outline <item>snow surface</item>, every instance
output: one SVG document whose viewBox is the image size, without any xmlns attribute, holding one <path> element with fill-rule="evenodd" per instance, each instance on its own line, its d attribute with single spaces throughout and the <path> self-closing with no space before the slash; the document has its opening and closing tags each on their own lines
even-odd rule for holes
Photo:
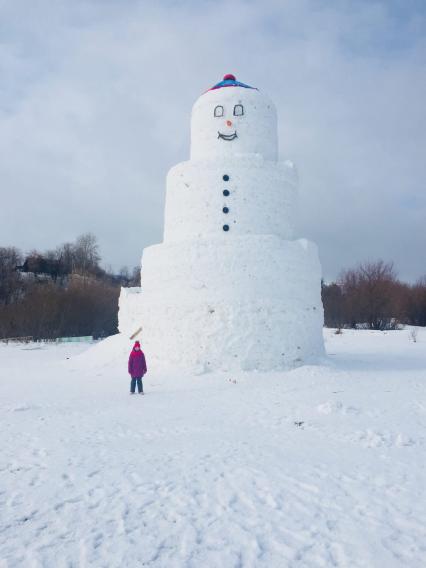
<svg viewBox="0 0 426 568">
<path fill-rule="evenodd" d="M 120 292 L 118 308 L 119 306 L 119 325 L 118 327 L 120 332 L 127 332 L 129 336 L 134 334 L 139 328 L 142 315 L 141 312 L 141 303 L 140 299 L 141 289 L 140 287 L 122 287 Z"/>
<path fill-rule="evenodd" d="M 420 328 L 416 343 L 410 340 L 409 330 L 394 332 L 344 331 L 341 336 L 325 330 L 328 359 L 322 366 L 306 366 L 280 373 L 209 373 L 198 376 L 161 372 L 150 364 L 145 383 L 146 396 L 129 396 L 126 366 L 130 342 L 120 334 L 90 348 L 80 345 L 0 345 L 1 456 L 0 469 L 0 567 L 109 567 L 146 566 L 171 568 L 278 567 L 418 568 L 425 565 L 426 543 L 425 476 L 426 370 L 426 330 Z"/>
</svg>

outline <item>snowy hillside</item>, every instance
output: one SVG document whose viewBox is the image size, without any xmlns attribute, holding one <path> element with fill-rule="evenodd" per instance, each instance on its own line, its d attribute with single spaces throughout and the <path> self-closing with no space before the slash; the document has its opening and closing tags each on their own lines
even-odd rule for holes
<svg viewBox="0 0 426 568">
<path fill-rule="evenodd" d="M 1 456 L 0 467 L 0 567 L 186 567 L 190 568 L 275 567 L 417 568 L 426 564 L 426 510 L 424 505 L 426 424 L 426 330 L 419 330 L 417 342 L 412 341 L 408 330 L 392 332 L 346 331 L 340 336 L 327 329 L 325 338 L 329 359 L 323 366 L 302 367 L 290 372 L 265 375 L 261 373 L 187 376 L 151 370 L 145 381 L 146 396 L 128 396 L 127 355 L 131 344 L 119 345 L 115 337 L 93 347 L 77 345 L 0 345 Z"/>
</svg>

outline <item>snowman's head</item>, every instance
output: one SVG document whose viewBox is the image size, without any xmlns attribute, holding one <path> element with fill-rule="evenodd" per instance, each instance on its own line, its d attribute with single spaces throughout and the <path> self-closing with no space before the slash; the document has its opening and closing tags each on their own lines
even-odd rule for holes
<svg viewBox="0 0 426 568">
<path fill-rule="evenodd" d="M 255 154 L 261 155 L 266 160 L 277 160 L 278 145 L 277 140 L 277 128 L 276 109 L 271 100 L 256 89 L 238 82 L 233 75 L 225 75 L 224 80 L 202 95 L 195 103 L 192 111 L 191 128 L 191 159 L 213 159 Z"/>
</svg>

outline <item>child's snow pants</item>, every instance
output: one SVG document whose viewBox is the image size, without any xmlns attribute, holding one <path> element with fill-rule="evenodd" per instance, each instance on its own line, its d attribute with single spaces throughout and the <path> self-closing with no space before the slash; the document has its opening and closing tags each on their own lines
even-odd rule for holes
<svg viewBox="0 0 426 568">
<path fill-rule="evenodd" d="M 139 393 L 143 392 L 142 377 L 132 377 L 131 379 L 130 390 L 133 394 L 135 392 L 136 384 L 137 384 Z"/>
</svg>

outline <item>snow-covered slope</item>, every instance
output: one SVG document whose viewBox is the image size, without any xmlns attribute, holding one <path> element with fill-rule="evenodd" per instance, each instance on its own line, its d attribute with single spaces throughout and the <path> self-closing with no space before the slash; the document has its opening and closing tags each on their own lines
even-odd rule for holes
<svg viewBox="0 0 426 568">
<path fill-rule="evenodd" d="M 164 374 L 151 367 L 145 382 L 146 396 L 129 396 L 126 363 L 129 344 L 121 337 L 109 339 L 80 354 L 82 345 L 0 346 L 1 453 L 0 472 L 0 566 L 15 567 L 109 566 L 196 567 L 284 567 L 417 568 L 424 565 L 426 538 L 426 512 L 424 507 L 426 422 L 426 330 L 420 330 L 415 344 L 406 331 L 388 333 L 343 331 L 343 336 L 325 332 L 329 362 L 322 366 L 307 366 L 283 373 L 207 374 L 199 376 Z"/>
</svg>

